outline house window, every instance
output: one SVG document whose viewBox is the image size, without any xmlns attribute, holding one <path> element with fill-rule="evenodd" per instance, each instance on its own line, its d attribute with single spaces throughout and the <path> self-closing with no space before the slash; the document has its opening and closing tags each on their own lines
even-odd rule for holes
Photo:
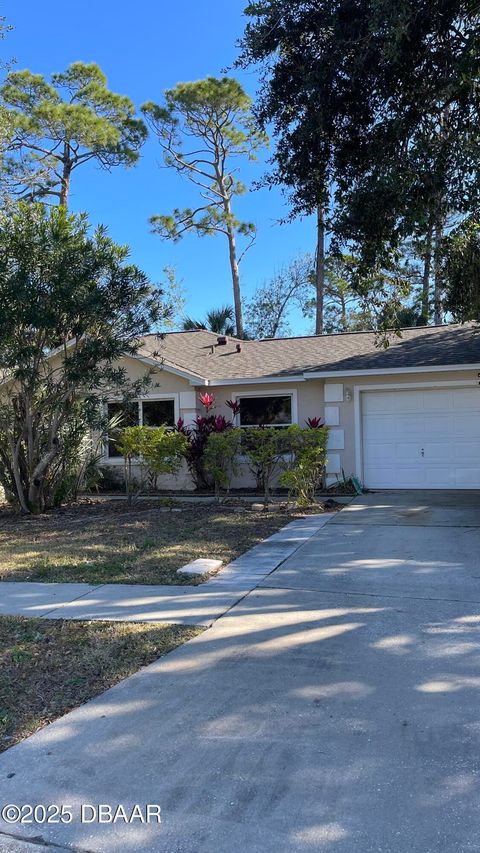
<svg viewBox="0 0 480 853">
<path fill-rule="evenodd" d="M 146 400 L 141 402 L 142 412 L 142 422 L 144 426 L 157 427 L 164 425 L 170 427 L 175 426 L 175 405 L 173 397 L 168 399 Z"/>
<path fill-rule="evenodd" d="M 119 402 L 111 402 L 107 404 L 107 415 L 109 423 L 114 418 L 116 426 L 112 429 L 108 439 L 108 457 L 118 457 L 120 454 L 118 445 L 123 429 L 132 426 L 137 426 L 139 422 L 139 406 L 138 402 L 127 403 Z"/>
<path fill-rule="evenodd" d="M 107 412 L 108 420 L 119 418 L 119 424 L 110 432 L 107 451 L 109 458 L 116 458 L 120 457 L 119 442 L 122 431 L 126 427 L 142 425 L 150 427 L 158 427 L 164 425 L 172 428 L 175 424 L 175 398 L 165 398 L 139 401 L 126 404 L 122 402 L 111 402 L 107 404 Z"/>
<path fill-rule="evenodd" d="M 238 400 L 240 406 L 239 417 L 240 426 L 288 426 L 292 424 L 292 394 L 286 395 L 274 395 L 249 397 L 239 397 Z"/>
</svg>

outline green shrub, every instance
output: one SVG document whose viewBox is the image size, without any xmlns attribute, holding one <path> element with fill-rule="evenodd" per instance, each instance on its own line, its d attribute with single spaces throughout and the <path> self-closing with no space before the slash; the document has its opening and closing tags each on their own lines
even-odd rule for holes
<svg viewBox="0 0 480 853">
<path fill-rule="evenodd" d="M 88 404 L 79 402 L 74 408 L 72 414 L 60 432 L 61 450 L 52 462 L 44 482 L 43 499 L 46 506 L 60 506 L 63 502 L 75 501 L 81 491 L 97 490 L 103 478 L 103 473 L 100 465 L 106 433 L 103 420 L 96 409 L 95 414 L 88 412 Z"/>
<path fill-rule="evenodd" d="M 224 431 L 211 433 L 208 437 L 203 454 L 203 464 L 206 472 L 214 482 L 215 492 L 218 500 L 222 489 L 228 492 L 233 475 L 237 473 L 238 468 L 237 459 L 241 449 L 241 429 L 230 428 Z"/>
<path fill-rule="evenodd" d="M 289 449 L 289 458 L 283 460 L 284 470 L 279 479 L 280 484 L 288 489 L 290 496 L 294 498 L 298 506 L 303 507 L 311 505 L 314 501 L 316 491 L 321 484 L 324 476 L 326 461 L 328 430 L 325 426 L 302 428 L 296 425 L 292 425 L 285 430 L 285 439 Z"/>
<path fill-rule="evenodd" d="M 140 493 L 144 485 L 144 474 L 143 467 L 140 462 L 142 454 L 143 446 L 143 437 L 144 427 L 137 426 L 133 427 L 127 427 L 122 430 L 117 440 L 117 450 L 124 460 L 125 488 L 127 497 L 129 504 Z M 133 466 L 136 461 L 140 463 L 140 481 L 136 485 L 133 475 Z"/>
<path fill-rule="evenodd" d="M 270 502 L 271 489 L 275 475 L 279 469 L 283 455 L 288 451 L 288 442 L 287 429 L 270 427 L 249 427 L 242 430 L 242 452 L 248 461 L 249 468 L 255 478 L 257 485 L 263 492 L 265 506 Z"/>
<path fill-rule="evenodd" d="M 158 477 L 162 474 L 176 474 L 179 470 L 187 448 L 187 439 L 182 433 L 170 430 L 163 426 L 156 428 L 142 427 L 144 434 L 143 442 L 141 450 L 143 462 L 147 471 L 149 486 L 153 489 L 157 488 Z"/>
<path fill-rule="evenodd" d="M 178 472 L 187 447 L 187 439 L 182 433 L 170 430 L 163 426 L 155 428 L 143 426 L 134 426 L 123 429 L 117 445 L 120 453 L 124 458 L 125 464 L 125 484 L 127 497 L 130 503 L 143 489 L 147 481 L 150 488 L 156 488 L 159 475 L 166 473 L 174 474 Z M 133 464 L 138 464 L 140 476 L 136 484 L 133 477 Z"/>
</svg>

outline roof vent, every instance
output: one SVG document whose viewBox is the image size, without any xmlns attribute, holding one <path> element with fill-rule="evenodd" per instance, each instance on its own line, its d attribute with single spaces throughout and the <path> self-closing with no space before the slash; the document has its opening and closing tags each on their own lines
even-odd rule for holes
<svg viewBox="0 0 480 853">
<path fill-rule="evenodd" d="M 217 339 L 217 345 L 219 346 L 223 346 L 227 344 L 227 340 L 226 336 L 218 336 Z"/>
<path fill-rule="evenodd" d="M 241 343 L 237 343 L 236 346 L 236 351 L 237 353 L 241 353 L 242 349 L 242 347 Z"/>
</svg>

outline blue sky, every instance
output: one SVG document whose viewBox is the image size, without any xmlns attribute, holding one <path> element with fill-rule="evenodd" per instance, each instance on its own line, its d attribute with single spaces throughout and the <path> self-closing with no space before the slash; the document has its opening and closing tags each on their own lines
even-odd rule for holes
<svg viewBox="0 0 480 853">
<path fill-rule="evenodd" d="M 0 4 L 0 11 L 15 28 L 3 45 L 4 55 L 16 57 L 18 69 L 27 68 L 46 75 L 62 70 L 72 61 L 95 61 L 102 67 L 113 90 L 128 95 L 138 105 L 147 100 L 161 100 L 163 90 L 179 82 L 220 74 L 236 57 L 235 41 L 242 33 L 245 20 L 242 13 L 247 0 L 184 0 L 180 3 L 163 0 L 140 0 L 133 4 L 124 0 L 99 0 L 78 6 L 67 4 L 62 0 L 19 0 Z M 163 167 L 159 145 L 152 139 L 145 146 L 140 163 L 130 171 L 118 167 L 109 174 L 87 164 L 74 175 L 70 204 L 71 209 L 88 211 L 91 221 L 107 225 L 114 239 L 130 245 L 133 259 L 155 281 L 161 280 L 163 266 L 173 265 L 187 293 L 187 313 L 200 317 L 211 307 L 232 302 L 227 250 L 223 237 L 198 238 L 191 234 L 175 245 L 149 233 L 148 217 L 155 213 L 169 213 L 173 207 L 191 203 L 194 189 Z M 306 219 L 282 226 L 278 221 L 289 211 L 280 190 L 262 190 L 248 194 L 237 203 L 237 214 L 258 224 L 258 240 L 242 264 L 243 293 L 247 300 L 257 286 L 298 252 L 313 249 L 315 239 L 313 222 Z M 248 92 L 254 96 L 257 82 L 254 72 L 234 72 Z M 242 172 L 246 183 L 260 177 L 265 170 L 265 162 L 259 162 Z M 297 317 L 296 332 L 306 331 L 305 323 Z"/>
</svg>

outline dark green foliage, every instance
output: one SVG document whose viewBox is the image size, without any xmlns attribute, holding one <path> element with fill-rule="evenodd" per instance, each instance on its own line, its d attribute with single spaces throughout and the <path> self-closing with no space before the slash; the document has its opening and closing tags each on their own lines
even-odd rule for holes
<svg viewBox="0 0 480 853">
<path fill-rule="evenodd" d="M 227 305 L 216 309 L 211 309 L 206 315 L 204 320 L 198 321 L 188 317 L 184 318 L 182 325 L 182 329 L 186 331 L 198 329 L 205 329 L 220 335 L 234 336 L 235 330 L 234 326 L 235 314 L 233 308 Z"/>
<path fill-rule="evenodd" d="M 271 497 L 271 491 L 275 477 L 279 471 L 283 454 L 289 452 L 288 430 L 283 428 L 265 427 L 250 427 L 242 429 L 242 452 L 247 459 L 250 470 L 255 478 L 257 487 L 263 491 L 265 507 L 270 501 Z"/>
<path fill-rule="evenodd" d="M 162 474 L 177 474 L 187 450 L 187 437 L 179 431 L 170 430 L 164 426 L 154 428 L 146 426 L 130 426 L 122 429 L 117 444 L 119 454 L 124 458 L 125 466 L 125 485 L 127 497 L 129 503 L 142 492 L 146 483 L 151 490 L 157 489 L 158 477 Z M 139 469 L 138 477 L 134 477 L 134 465 Z"/>
<path fill-rule="evenodd" d="M 316 490 L 322 485 L 327 457 L 328 428 L 322 425 L 316 425 L 306 429 L 293 424 L 287 430 L 287 439 L 289 447 L 289 455 L 284 461 L 284 470 L 280 477 L 279 483 L 288 489 L 291 496 L 299 507 L 308 507 L 314 503 Z"/>
<path fill-rule="evenodd" d="M 478 5 L 470 0 L 360 0 L 353 5 L 349 0 L 261 0 L 249 4 L 245 12 L 250 18 L 242 42 L 241 65 L 260 64 L 264 75 L 256 107 L 261 123 L 272 122 L 277 140 L 271 181 L 282 183 L 291 191 L 294 213 L 313 212 L 320 204 L 330 212 L 326 224 L 334 233 L 336 247 L 357 247 L 361 252 L 361 281 L 373 276 L 373 288 L 378 277 L 398 265 L 404 241 L 410 237 L 415 243 L 422 277 L 421 316 L 426 323 L 433 303 L 435 320 L 442 319 L 442 245 L 452 215 L 463 217 L 477 208 L 479 195 L 478 167 L 480 143 L 479 104 L 480 15 Z M 430 281 L 434 281 L 434 299 L 430 300 Z"/>
<path fill-rule="evenodd" d="M 54 467 L 71 440 L 75 417 L 98 426 L 98 403 L 104 394 L 132 392 L 138 390 L 128 383 L 125 370 L 117 365 L 121 356 L 136 353 L 143 334 L 159 321 L 162 313 L 160 295 L 136 266 L 128 263 L 128 249 L 114 243 L 102 228 L 90 235 L 85 215 L 68 215 L 63 207 L 46 209 L 42 205 L 22 203 L 1 212 L 0 219 L 0 358 L 3 381 L 0 391 L 0 477 L 7 490 L 14 493 L 23 511 L 38 511 L 52 502 L 56 487 L 51 478 Z"/>
<path fill-rule="evenodd" d="M 12 128 L 8 148 L 10 153 L 4 178 L 9 189 L 29 199 L 57 198 L 60 204 L 67 205 L 72 173 L 81 165 L 93 159 L 106 170 L 117 165 L 130 166 L 138 160 L 139 150 L 146 139 L 147 131 L 143 121 L 135 117 L 135 108 L 131 99 L 108 90 L 106 77 L 97 65 L 74 62 L 62 73 L 53 74 L 50 83 L 42 75 L 26 70 L 10 72 L 0 90 L 1 101 Z"/>
<path fill-rule="evenodd" d="M 480 321 L 480 224 L 473 217 L 451 234 L 445 241 L 444 255 L 445 259 L 444 266 L 445 279 L 447 283 L 447 289 L 446 306 L 456 320 L 464 321 L 473 320 Z"/>
<path fill-rule="evenodd" d="M 266 136 L 256 126 L 252 116 L 250 99 L 236 79 L 226 77 L 220 78 L 209 77 L 203 80 L 179 84 L 174 88 L 166 91 L 163 105 L 147 102 L 142 109 L 163 150 L 165 164 L 194 185 L 196 196 L 193 206 L 182 209 L 175 208 L 171 214 L 157 214 L 150 219 L 154 231 L 163 238 L 177 241 L 188 231 L 204 237 L 219 234 L 227 238 L 234 299 L 236 335 L 244 337 L 239 268 L 240 262 L 255 240 L 256 230 L 254 223 L 237 219 L 233 209 L 235 198 L 246 193 L 246 187 L 238 178 L 238 158 L 254 160 L 258 149 L 266 143 Z M 244 241 L 243 250 L 239 252 L 236 240 Z"/>
<path fill-rule="evenodd" d="M 233 423 L 222 415 L 214 415 L 207 409 L 205 415 L 197 415 L 192 426 L 186 427 L 181 418 L 177 424 L 177 428 L 187 438 L 186 461 L 193 480 L 197 489 L 205 489 L 210 490 L 214 484 L 214 479 L 204 465 L 204 455 L 209 436 L 213 433 L 221 433 L 232 428 Z"/>
<path fill-rule="evenodd" d="M 232 428 L 219 432 L 212 432 L 208 437 L 204 451 L 203 460 L 205 471 L 213 479 L 217 499 L 219 499 L 222 489 L 228 493 L 233 476 L 238 472 L 238 456 L 241 446 L 241 428 Z"/>
</svg>

